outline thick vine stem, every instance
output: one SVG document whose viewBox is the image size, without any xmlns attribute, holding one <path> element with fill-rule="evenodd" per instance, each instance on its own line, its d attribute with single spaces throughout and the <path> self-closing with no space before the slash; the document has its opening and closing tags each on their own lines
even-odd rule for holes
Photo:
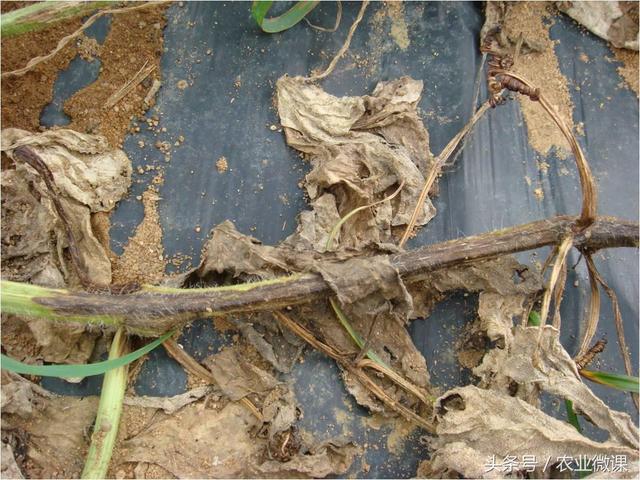
<svg viewBox="0 0 640 480">
<path fill-rule="evenodd" d="M 272 311 L 291 305 L 307 303 L 333 294 L 332 290 L 319 274 L 306 273 L 252 283 L 213 288 L 183 289 L 147 286 L 136 292 L 119 295 L 102 294 L 44 288 L 27 284 L 2 281 L 1 304 L 3 312 L 33 317 L 126 327 L 128 332 L 148 336 L 155 336 L 202 316 L 219 316 L 256 311 Z M 478 235 L 444 242 L 389 256 L 389 260 L 407 283 L 418 281 L 436 270 L 462 265 L 503 255 L 560 243 L 566 236 L 576 231 L 577 217 L 560 216 Z M 602 216 L 590 227 L 573 234 L 573 245 L 577 248 L 586 248 L 592 251 L 610 247 L 638 247 L 638 223 Z M 349 281 L 369 282 L 368 278 L 353 278 Z"/>
</svg>

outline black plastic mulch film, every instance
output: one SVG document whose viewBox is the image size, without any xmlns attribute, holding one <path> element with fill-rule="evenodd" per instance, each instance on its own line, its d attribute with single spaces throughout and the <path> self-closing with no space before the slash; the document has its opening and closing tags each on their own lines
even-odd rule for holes
<svg viewBox="0 0 640 480">
<path fill-rule="evenodd" d="M 158 115 L 167 132 L 156 136 L 145 130 L 127 138 L 123 146 L 134 166 L 132 191 L 112 215 L 112 248 L 119 253 L 143 216 L 142 203 L 135 198 L 147 189 L 152 176 L 137 174 L 137 167 L 150 164 L 164 167 L 164 184 L 159 187 L 159 209 L 165 255 L 188 254 L 196 266 L 209 230 L 227 218 L 233 221 L 240 232 L 255 236 L 266 244 L 276 244 L 295 230 L 296 215 L 305 208 L 305 197 L 298 185 L 309 168 L 296 152 L 286 146 L 283 134 L 268 127 L 279 123 L 272 101 L 276 81 L 282 74 L 301 75 L 326 65 L 342 44 L 360 4 L 345 1 L 341 27 L 334 33 L 319 32 L 302 23 L 279 35 L 262 34 L 250 17 L 250 3 L 187 2 L 169 7 L 162 62 L 162 85 L 155 106 L 146 116 Z M 441 176 L 436 217 L 407 244 L 408 248 L 511 226 L 556 215 L 579 213 L 581 196 L 578 177 L 571 159 L 564 160 L 571 174 L 560 175 L 560 160 L 552 154 L 545 159 L 550 165 L 547 173 L 539 172 L 517 101 L 511 101 L 483 117 L 456 163 Z M 354 37 L 347 57 L 321 85 L 333 95 L 362 95 L 370 92 L 377 82 L 407 75 L 425 82 L 419 108 L 430 135 L 432 153 L 437 154 L 470 118 L 476 72 L 480 62 L 478 39 L 483 20 L 481 4 L 462 2 L 404 3 L 410 44 L 403 50 L 394 43 L 387 24 L 384 36 L 373 28 L 372 17 L 382 4 L 372 2 Z M 570 19 L 560 16 L 549 29 L 562 72 L 568 80 L 575 123 L 584 122 L 584 135 L 579 138 L 598 184 L 599 214 L 634 219 L 638 217 L 638 103 L 634 91 L 620 87 L 619 65 L 605 41 L 586 33 Z M 320 441 L 345 433 L 358 442 L 370 445 L 363 458 L 356 459 L 351 471 L 366 477 L 409 477 L 415 475 L 418 462 L 428 457 L 416 430 L 397 453 L 387 450 L 388 427 L 368 429 L 362 419 L 368 415 L 345 390 L 334 362 L 308 349 L 304 363 L 298 363 L 288 378 L 305 413 L 299 425 Z M 457 294 L 439 305 L 428 321 L 416 320 L 409 326 L 412 338 L 427 360 L 433 384 L 444 389 L 470 381 L 470 374 L 458 368 L 453 350 L 456 337 L 476 313 L 477 296 Z M 618 295 L 628 338 L 638 339 L 638 252 L 634 249 L 612 249 L 595 256 L 601 274 Z M 167 396 L 185 392 L 187 377 L 182 368 L 161 349 L 155 349 L 145 363 L 135 386 L 137 394 Z M 588 300 L 589 284 L 584 261 L 569 271 L 562 309 L 562 342 L 569 353 L 577 351 L 581 322 Z M 186 328 L 178 343 L 199 360 L 231 342 L 231 332 L 221 334 L 203 319 Z M 600 357 L 602 371 L 623 372 L 609 299 L 603 296 L 599 335 L 605 335 L 611 344 Z M 85 78 L 97 75 L 79 64 L 60 74 L 77 80 L 57 83 L 55 104 L 89 83 Z M 102 378 L 92 377 L 76 385 L 49 378 L 43 383 L 53 391 L 73 395 L 98 394 Z M 637 416 L 628 394 L 589 384 L 611 408 Z M 137 148 L 139 139 L 152 146 L 157 140 L 174 142 L 180 134 L 185 137 L 182 146 L 173 150 L 169 164 L 158 150 Z M 316 24 L 333 25 L 336 3 L 323 2 L 310 16 Z M 544 411 L 564 419 L 564 403 L 546 398 Z M 538 201 L 525 177 L 540 183 L 545 198 Z M 216 171 L 215 160 L 226 156 L 229 168 L 223 175 Z M 106 20 L 95 26 L 95 36 L 103 38 L 110 21 Z M 638 364 L 638 341 L 630 341 L 633 366 Z M 43 116 L 43 122 L 57 123 L 55 107 Z M 586 434 L 597 439 L 602 435 L 585 422 Z M 364 69 L 354 66 L 356 56 L 369 61 Z M 579 256 L 575 250 L 569 253 L 569 265 L 575 264 Z M 522 262 L 531 262 L 531 252 L 518 255 Z M 182 91 L 176 84 L 186 79 L 190 86 Z M 589 63 L 578 60 L 582 53 L 588 55 Z M 363 460 L 371 467 L 363 473 Z"/>
</svg>

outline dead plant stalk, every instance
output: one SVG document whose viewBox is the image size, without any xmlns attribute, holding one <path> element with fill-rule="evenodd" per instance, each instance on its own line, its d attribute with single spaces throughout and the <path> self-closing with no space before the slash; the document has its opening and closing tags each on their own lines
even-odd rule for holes
<svg viewBox="0 0 640 480">
<path fill-rule="evenodd" d="M 222 287 L 191 289 L 145 286 L 138 290 L 123 294 L 95 293 L 45 288 L 27 284 L 3 281 L 1 299 L 3 312 L 34 317 L 118 326 L 125 325 L 130 333 L 152 336 L 156 336 L 202 316 L 218 316 L 255 311 L 272 311 L 291 305 L 306 303 L 335 294 L 319 274 L 307 273 L 280 277 L 259 282 Z M 576 232 L 579 218 L 566 216 L 553 218 L 474 236 L 421 247 L 415 250 L 388 256 L 388 260 L 397 270 L 405 282 L 419 281 L 435 270 L 465 265 L 503 255 L 560 243 L 568 235 L 572 233 L 574 246 L 594 251 L 605 247 L 638 247 L 638 224 L 613 218 L 600 217 L 589 227 Z M 349 281 L 368 282 L 369 278 L 357 278 Z"/>
</svg>

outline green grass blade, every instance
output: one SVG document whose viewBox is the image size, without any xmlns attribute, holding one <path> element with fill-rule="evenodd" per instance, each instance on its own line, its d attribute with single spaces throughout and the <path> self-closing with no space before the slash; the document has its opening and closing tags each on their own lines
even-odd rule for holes
<svg viewBox="0 0 640 480">
<path fill-rule="evenodd" d="M 365 343 L 364 339 L 359 334 L 353 327 L 346 315 L 342 310 L 337 302 L 332 298 L 330 298 L 330 303 L 335 313 L 341 324 L 345 329 L 359 348 L 363 348 Z M 373 351 L 369 349 L 366 354 L 369 359 L 390 370 L 392 369 L 379 357 Z"/>
<path fill-rule="evenodd" d="M 575 427 L 578 432 L 582 434 L 582 430 L 579 423 L 578 417 L 573 407 L 573 403 L 571 400 L 565 399 L 565 405 L 567 416 L 568 421 L 571 425 Z M 587 467 L 587 470 L 578 470 L 578 478 L 585 478 L 589 476 L 592 472 L 592 467 Z"/>
<path fill-rule="evenodd" d="M 568 422 L 575 427 L 578 432 L 582 433 L 578 418 L 573 407 L 573 403 L 571 400 L 565 399 L 565 405 L 567 416 Z"/>
<path fill-rule="evenodd" d="M 269 33 L 276 33 L 284 31 L 299 23 L 310 11 L 318 5 L 319 1 L 299 1 L 283 14 L 272 18 L 266 18 L 266 15 L 274 2 L 270 1 L 263 1 L 259 0 L 252 3 L 252 15 L 263 31 Z"/>
<path fill-rule="evenodd" d="M 539 312 L 535 311 L 531 311 L 528 318 L 528 326 L 540 326 L 541 319 L 540 316 Z"/>
<path fill-rule="evenodd" d="M 626 375 L 609 373 L 607 372 L 587 370 L 587 369 L 580 370 L 580 374 L 591 381 L 613 388 L 624 391 L 634 393 L 640 393 L 640 382 L 639 378 Z"/>
<path fill-rule="evenodd" d="M 252 2 L 251 12 L 253 17 L 256 21 L 259 26 L 262 26 L 263 21 L 269 9 L 271 8 L 273 1 L 269 0 L 259 0 Z"/>
<path fill-rule="evenodd" d="M 108 469 L 118 432 L 123 406 L 123 401 L 127 385 L 128 369 L 128 363 L 118 368 L 108 371 L 104 377 L 98 409 L 90 444 L 81 478 L 86 479 L 99 479 L 106 478 Z M 124 328 L 119 328 L 114 337 L 109 354 L 109 360 L 113 361 L 121 358 L 127 347 L 127 342 Z"/>
<path fill-rule="evenodd" d="M 174 332 L 170 331 L 143 347 L 135 351 L 121 357 L 91 364 L 59 365 L 31 365 L 20 362 L 2 354 L 1 357 L 0 368 L 22 374 L 27 374 L 48 377 L 73 378 L 91 376 L 103 374 L 113 369 L 121 367 L 130 363 L 154 349 L 171 336 Z"/>
</svg>

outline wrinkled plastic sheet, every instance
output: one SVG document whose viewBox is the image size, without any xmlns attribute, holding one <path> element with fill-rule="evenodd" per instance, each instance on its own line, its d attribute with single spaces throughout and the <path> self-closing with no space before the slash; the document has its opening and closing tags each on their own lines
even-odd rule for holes
<svg viewBox="0 0 640 480">
<path fill-rule="evenodd" d="M 276 81 L 282 74 L 299 75 L 324 66 L 340 47 L 360 5 L 345 1 L 341 26 L 335 34 L 316 31 L 302 22 L 284 34 L 262 34 L 251 20 L 249 3 L 186 2 L 182 7 L 175 3 L 168 11 L 162 67 L 162 87 L 150 115 L 158 115 L 167 132 L 156 137 L 145 130 L 125 140 L 124 148 L 134 164 L 134 182 L 129 194 L 112 216 L 112 248 L 119 253 L 143 216 L 143 207 L 136 197 L 146 190 L 151 177 L 137 174 L 136 167 L 151 164 L 164 167 L 165 180 L 158 193 L 166 255 L 188 254 L 196 266 L 209 229 L 228 218 L 242 231 L 273 245 L 295 231 L 296 215 L 305 208 L 305 198 L 298 184 L 310 167 L 286 144 L 282 133 L 269 127 L 279 123 L 272 101 Z M 463 2 L 405 3 L 405 16 L 410 44 L 403 51 L 390 36 L 388 22 L 382 36 L 371 21 L 382 3 L 372 3 L 354 37 L 349 53 L 322 85 L 333 95 L 365 95 L 379 82 L 407 75 L 424 81 L 424 92 L 419 107 L 430 134 L 431 151 L 436 155 L 470 118 L 476 73 L 480 62 L 478 36 L 483 20 L 480 4 Z M 407 244 L 409 248 L 579 211 L 581 195 L 576 171 L 560 176 L 558 158 L 548 157 L 548 174 L 539 173 L 518 103 L 512 101 L 482 118 L 466 147 L 441 178 L 439 196 L 433 200 L 438 215 Z M 585 135 L 579 138 L 599 185 L 599 213 L 635 220 L 638 214 L 638 101 L 633 91 L 619 87 L 618 63 L 604 41 L 585 33 L 569 18 L 559 18 L 550 29 L 562 73 L 567 77 L 574 106 L 574 123 L 584 122 Z M 351 471 L 363 477 L 407 477 L 415 475 L 418 461 L 428 457 L 415 430 L 400 449 L 390 453 L 386 441 L 390 428 L 370 429 L 363 420 L 368 414 L 346 393 L 333 362 L 311 350 L 289 377 L 305 415 L 300 426 L 322 441 L 343 433 L 368 446 L 364 458 L 355 461 Z M 454 349 L 455 338 L 476 314 L 477 296 L 458 294 L 438 306 L 428 321 L 417 320 L 409 327 L 412 338 L 427 360 L 433 384 L 444 389 L 470 382 L 470 374 L 457 366 Z M 616 249 L 597 254 L 596 262 L 604 278 L 617 292 L 628 338 L 638 339 L 638 252 L 633 249 Z M 561 341 L 570 354 L 576 354 L 589 293 L 586 267 L 583 261 L 569 271 L 561 312 L 563 320 Z M 134 387 L 140 395 L 173 395 L 186 391 L 186 372 L 160 348 L 151 353 Z M 231 340 L 231 332 L 221 334 L 203 319 L 186 328 L 179 343 L 199 361 Z M 610 303 L 603 295 L 599 333 L 609 338 L 609 346 L 600 357 L 600 370 L 623 372 Z M 94 376 L 76 385 L 48 379 L 45 386 L 60 393 L 83 395 L 99 393 L 101 378 Z M 57 84 L 55 103 L 71 95 L 86 76 L 96 75 L 79 63 L 61 74 L 78 81 Z M 637 416 L 628 394 L 590 385 L 609 406 Z M 139 139 L 152 146 L 157 140 L 174 141 L 181 134 L 185 139 L 167 164 L 159 151 L 137 148 Z M 333 25 L 337 4 L 324 1 L 309 17 L 317 24 Z M 547 397 L 544 410 L 559 418 L 565 416 L 563 403 Z M 540 182 L 546 196 L 537 201 L 526 177 Z M 230 169 L 224 174 L 216 172 L 215 161 L 225 155 Z M 520 261 L 544 260 L 546 249 L 533 256 L 530 251 L 519 256 Z M 638 341 L 630 341 L 632 364 L 638 365 Z M 586 425 L 586 433 L 596 439 L 602 434 Z M 576 264 L 579 255 L 572 250 L 567 264 Z M 368 59 L 370 66 L 358 67 L 355 58 Z M 176 85 L 186 79 L 191 86 L 181 91 Z M 96 36 L 102 36 L 109 23 L 97 27 Z M 592 60 L 587 63 L 578 60 L 582 52 Z M 186 271 L 187 263 L 172 271 Z M 364 460 L 371 468 L 362 470 Z"/>
</svg>

